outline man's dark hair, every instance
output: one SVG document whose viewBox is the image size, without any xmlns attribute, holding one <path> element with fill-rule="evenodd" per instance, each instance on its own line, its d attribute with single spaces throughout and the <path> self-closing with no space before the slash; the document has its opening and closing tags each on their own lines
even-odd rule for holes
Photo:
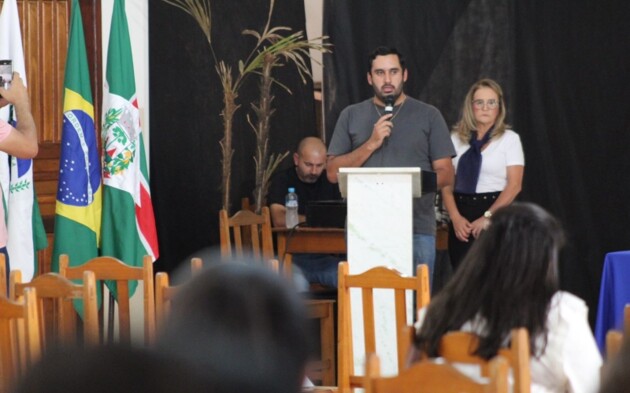
<svg viewBox="0 0 630 393">
<path fill-rule="evenodd" d="M 379 46 L 370 53 L 368 60 L 368 73 L 371 72 L 373 60 L 378 56 L 394 55 L 398 56 L 401 67 L 403 71 L 406 69 L 405 60 L 404 56 L 399 52 L 396 48 L 392 47 Z"/>
</svg>

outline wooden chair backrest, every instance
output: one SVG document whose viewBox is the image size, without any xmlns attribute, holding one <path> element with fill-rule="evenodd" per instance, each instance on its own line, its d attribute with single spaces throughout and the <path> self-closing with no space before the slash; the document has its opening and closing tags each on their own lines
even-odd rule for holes
<svg viewBox="0 0 630 393">
<path fill-rule="evenodd" d="M 499 355 L 503 356 L 511 367 L 514 380 L 514 393 L 529 393 L 531 388 L 529 334 L 525 328 L 512 329 L 510 347 L 499 350 Z M 474 333 L 459 331 L 448 333 L 441 338 L 439 349 L 439 356 L 450 362 L 477 364 L 481 367 L 483 376 L 488 376 L 488 361 L 474 354 L 479 344 L 479 337 Z"/>
<path fill-rule="evenodd" d="M 5 255 L 2 253 L 0 253 L 0 295 L 2 295 L 7 296 L 8 292 L 7 291 L 8 285 L 7 287 L 6 276 L 7 272 Z"/>
<path fill-rule="evenodd" d="M 156 300 L 155 304 L 156 308 L 156 325 L 158 332 L 162 329 L 167 315 L 169 314 L 170 310 L 171 301 L 180 286 L 170 286 L 169 277 L 168 273 L 164 272 L 157 272 L 155 279 L 155 292 Z"/>
<path fill-rule="evenodd" d="M 194 276 L 203 270 L 203 262 L 201 258 L 195 257 L 191 259 L 191 276 Z"/>
<path fill-rule="evenodd" d="M 19 301 L 23 298 L 26 288 L 35 288 L 37 293 L 37 300 L 39 312 L 40 328 L 44 337 L 44 346 L 52 342 L 58 342 L 68 345 L 78 344 L 81 336 L 77 330 L 77 314 L 73 304 L 73 300 L 80 300 L 83 308 L 83 344 L 93 346 L 99 343 L 98 311 L 95 276 L 93 272 L 87 270 L 83 274 L 83 285 L 76 284 L 57 273 L 48 273 L 37 276 L 30 282 L 23 283 L 20 270 L 11 271 L 10 282 L 10 298 Z M 47 321 L 45 317 L 44 308 L 47 299 L 51 305 L 50 314 L 53 318 Z"/>
<path fill-rule="evenodd" d="M 489 378 L 485 381 L 476 380 L 461 373 L 448 362 L 439 362 L 435 360 L 424 360 L 413 364 L 407 369 L 400 371 L 398 375 L 391 377 L 381 377 L 379 360 L 377 354 L 369 354 L 366 363 L 366 375 L 364 379 L 365 393 L 458 393 L 462 392 L 475 393 L 508 393 L 508 366 L 506 360 L 499 356 L 490 361 L 489 368 Z"/>
<path fill-rule="evenodd" d="M 624 320 L 623 331 L 613 330 L 609 330 L 606 334 L 605 342 L 606 350 L 606 363 L 608 363 L 617 356 L 621 348 L 625 336 L 630 336 L 630 304 L 626 304 L 624 308 Z"/>
<path fill-rule="evenodd" d="M 219 214 L 220 228 L 221 256 L 225 259 L 235 256 L 239 258 L 250 256 L 257 260 L 266 261 L 274 258 L 273 241 L 269 208 L 265 206 L 262 209 L 261 214 L 257 214 L 249 210 L 241 210 L 229 217 L 226 210 L 221 210 Z"/>
<path fill-rule="evenodd" d="M 265 265 L 274 272 L 280 274 L 280 270 L 279 263 L 278 259 L 268 259 L 270 260 L 265 260 Z"/>
<path fill-rule="evenodd" d="M 363 323 L 365 354 L 376 353 L 376 342 L 374 308 L 373 295 L 374 289 L 390 289 L 394 291 L 395 305 L 395 318 L 397 337 L 397 347 L 398 369 L 402 370 L 406 363 L 410 340 L 403 333 L 404 327 L 408 325 L 407 312 L 406 291 L 411 290 L 416 292 L 416 316 L 419 309 L 428 305 L 430 300 L 428 269 L 426 265 L 419 265 L 415 277 L 405 277 L 395 270 L 387 267 L 375 267 L 363 273 L 355 275 L 349 275 L 349 267 L 347 262 L 339 263 L 338 295 L 338 384 L 340 391 L 346 392 L 352 387 L 360 387 L 364 381 L 362 376 L 356 375 L 354 369 L 351 312 L 351 288 L 360 288 L 362 293 L 363 311 Z"/>
<path fill-rule="evenodd" d="M 60 274 L 68 279 L 75 280 L 82 279 L 83 271 L 93 271 L 97 280 L 106 280 L 115 281 L 117 289 L 117 296 L 119 327 L 119 337 L 121 342 L 128 344 L 131 340 L 129 286 L 129 281 L 143 281 L 144 341 L 148 345 L 153 343 L 155 335 L 155 303 L 154 288 L 153 265 L 151 256 L 145 255 L 142 262 L 142 267 L 131 266 L 124 263 L 119 259 L 111 257 L 100 257 L 94 258 L 79 266 L 69 267 L 69 257 L 63 253 L 60 257 Z"/>
<path fill-rule="evenodd" d="M 24 292 L 23 301 L 19 302 L 11 300 L 4 296 L 0 296 L 0 391 L 11 391 L 11 387 L 19 376 L 23 375 L 27 368 L 41 357 L 42 339 L 39 320 L 36 289 L 28 288 Z"/>
<path fill-rule="evenodd" d="M 615 358 L 618 354 L 620 352 L 624 336 L 624 333 L 616 330 L 609 330 L 606 335 L 605 341 L 606 349 L 606 363 L 608 363 Z"/>
<path fill-rule="evenodd" d="M 155 278 L 155 293 L 156 327 L 157 331 L 161 330 L 165 321 L 165 319 L 170 312 L 171 300 L 179 289 L 179 285 L 170 285 L 170 279 L 168 273 L 164 272 L 157 272 Z M 203 270 L 203 259 L 195 257 L 191 259 L 191 276 L 193 278 Z"/>
</svg>

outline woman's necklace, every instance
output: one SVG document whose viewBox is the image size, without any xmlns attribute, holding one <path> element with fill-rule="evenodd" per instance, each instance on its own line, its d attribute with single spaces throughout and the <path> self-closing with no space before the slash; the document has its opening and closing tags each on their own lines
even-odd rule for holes
<svg viewBox="0 0 630 393">
<path fill-rule="evenodd" d="M 393 116 L 388 120 L 393 122 L 393 121 L 395 118 L 400 112 L 406 101 L 406 96 L 396 111 L 393 115 Z M 386 114 L 384 113 L 386 112 L 380 113 L 380 112 L 375 102 L 373 102 L 373 105 L 377 113 L 379 118 Z"/>
</svg>

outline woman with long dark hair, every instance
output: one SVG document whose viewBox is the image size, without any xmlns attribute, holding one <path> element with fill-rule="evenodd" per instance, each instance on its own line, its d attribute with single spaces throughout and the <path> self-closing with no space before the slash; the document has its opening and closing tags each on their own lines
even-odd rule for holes
<svg viewBox="0 0 630 393">
<path fill-rule="evenodd" d="M 496 211 L 488 228 L 473 246 L 448 284 L 432 301 L 429 307 L 421 312 L 419 320 L 421 324 L 414 341 L 417 351 L 432 357 L 438 356 L 439 339 L 449 331 L 460 330 L 476 332 L 481 338 L 476 354 L 487 359 L 496 355 L 500 347 L 508 345 L 511 329 L 518 327 L 527 327 L 530 338 L 532 392 L 596 392 L 599 385 L 599 371 L 602 361 L 587 320 L 587 308 L 584 302 L 572 294 L 558 290 L 558 252 L 564 241 L 563 231 L 555 218 L 539 206 L 528 203 L 515 203 Z"/>
</svg>

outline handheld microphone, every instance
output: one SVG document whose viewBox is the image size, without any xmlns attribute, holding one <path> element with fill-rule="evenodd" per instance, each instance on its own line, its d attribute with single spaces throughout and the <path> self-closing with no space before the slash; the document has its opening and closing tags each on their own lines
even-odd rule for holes
<svg viewBox="0 0 630 393">
<path fill-rule="evenodd" d="M 394 105 L 394 97 L 391 95 L 385 97 L 385 103 L 384 114 L 391 114 L 393 113 Z"/>
<path fill-rule="evenodd" d="M 390 95 L 385 97 L 384 104 L 385 102 L 384 114 L 392 114 L 393 112 L 395 99 L 394 99 L 393 95 Z M 388 137 L 384 139 L 384 145 L 387 146 L 389 137 L 388 139 Z"/>
</svg>

